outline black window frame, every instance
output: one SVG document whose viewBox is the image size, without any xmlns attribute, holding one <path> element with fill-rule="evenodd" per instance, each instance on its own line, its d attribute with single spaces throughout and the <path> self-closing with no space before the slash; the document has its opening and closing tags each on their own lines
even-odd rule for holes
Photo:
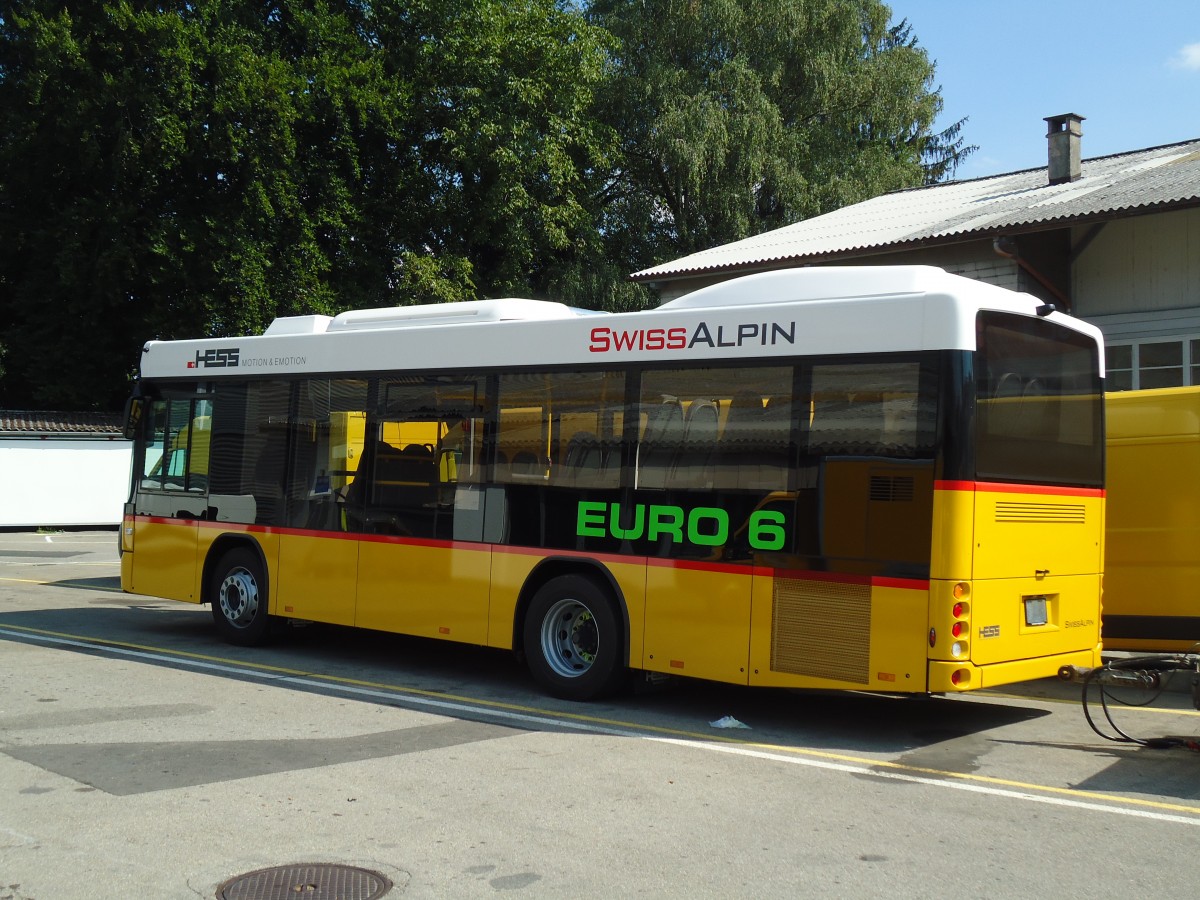
<svg viewBox="0 0 1200 900">
<path fill-rule="evenodd" d="M 1070 488 L 1103 489 L 1105 460 L 1104 382 L 1100 374 L 1100 346 L 1091 336 L 1046 318 L 987 310 L 976 314 L 977 347 L 967 371 L 971 386 L 971 404 L 963 403 L 960 427 L 970 432 L 972 449 L 971 477 L 980 482 L 1044 485 Z M 1082 402 L 1090 398 L 1086 435 L 1076 430 L 1077 440 L 1058 439 L 1040 440 L 1030 436 L 1046 425 L 1031 426 L 1030 412 L 1040 416 L 1039 423 L 1055 423 L 1060 434 L 1072 432 L 1068 418 L 1071 398 Z M 1015 345 L 1028 338 L 1042 345 L 1037 357 L 1027 356 L 1023 368 L 1012 358 L 1000 364 L 990 348 L 998 341 L 997 327 L 1009 332 L 1005 339 Z M 1070 349 L 1079 360 L 1086 359 L 1086 366 L 1064 367 L 1073 354 L 1042 352 L 1054 346 Z M 1011 404 L 1005 416 L 1000 416 L 1002 404 Z M 1057 372 L 1051 368 L 1054 361 L 1060 364 Z"/>
</svg>

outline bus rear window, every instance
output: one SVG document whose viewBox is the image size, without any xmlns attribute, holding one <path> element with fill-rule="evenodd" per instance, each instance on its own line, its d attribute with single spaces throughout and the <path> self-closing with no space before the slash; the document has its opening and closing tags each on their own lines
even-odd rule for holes
<svg viewBox="0 0 1200 900">
<path fill-rule="evenodd" d="M 978 351 L 976 373 L 977 410 L 976 443 L 976 476 L 979 480 L 1098 487 L 1104 482 L 1102 383 L 1099 377 L 1098 346 L 1090 337 L 1047 320 L 985 311 L 977 319 Z"/>
</svg>

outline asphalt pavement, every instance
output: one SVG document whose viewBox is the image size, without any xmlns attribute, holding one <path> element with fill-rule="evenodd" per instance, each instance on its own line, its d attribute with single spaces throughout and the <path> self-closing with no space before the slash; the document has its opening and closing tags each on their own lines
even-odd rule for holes
<svg viewBox="0 0 1200 900">
<path fill-rule="evenodd" d="M 1049 680 L 966 696 L 921 698 L 751 690 L 687 680 L 647 686 L 601 703 L 580 705 L 545 698 L 509 653 L 322 625 L 290 630 L 268 648 L 236 648 L 218 641 L 207 608 L 120 593 L 115 532 L 0 533 L 0 900 L 256 897 L 674 897 L 1122 897 L 1194 891 L 1194 843 L 1200 836 L 1200 753 L 1104 739 L 1086 724 L 1076 686 Z M 1113 697 L 1117 725 L 1135 737 L 1200 735 L 1200 718 L 1184 692 Z"/>
</svg>

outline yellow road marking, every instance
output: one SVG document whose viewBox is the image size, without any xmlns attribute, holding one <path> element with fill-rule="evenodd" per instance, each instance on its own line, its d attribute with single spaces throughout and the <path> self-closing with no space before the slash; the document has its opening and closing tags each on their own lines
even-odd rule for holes
<svg viewBox="0 0 1200 900">
<path fill-rule="evenodd" d="M 845 763 L 868 768 L 875 767 L 908 774 L 929 776 L 1067 797 L 1079 800 L 1103 801 L 1118 805 L 1184 813 L 1200 816 L 1200 806 L 1170 803 L 1026 782 L 988 776 L 922 767 L 885 760 L 747 740 L 733 736 L 711 734 L 605 718 L 578 713 L 560 712 L 535 707 L 345 677 L 208 655 L 8 624 L 1 626 L 16 631 L 79 642 L 158 654 L 168 658 L 183 658 L 292 677 L 312 679 L 330 683 L 385 691 L 402 696 L 406 695 L 541 717 L 549 719 L 708 743 L 729 744 L 762 751 Z"/>
<path fill-rule="evenodd" d="M 1036 697 L 986 690 L 971 694 L 956 695 L 965 699 L 990 697 L 1000 699 L 1033 701 L 1059 704 L 1080 705 L 1082 701 L 1080 697 L 1073 699 L 1046 697 Z M 1200 711 L 1192 709 L 1175 709 L 1138 705 L 1130 705 L 1109 701 L 1109 709 L 1118 709 L 1123 712 L 1141 712 L 1145 713 L 1178 715 L 1190 717 L 1200 717 Z M 1089 700 L 1089 705 L 1098 709 L 1102 706 L 1098 694 L 1094 694 Z"/>
<path fill-rule="evenodd" d="M 71 583 L 71 579 L 61 579 L 53 581 L 30 579 L 4 577 L 0 577 L 0 582 L 20 583 L 47 586 L 64 585 L 75 589 L 84 588 L 101 592 L 120 593 L 125 593 L 119 589 L 106 587 L 95 585 L 88 585 L 76 583 Z"/>
</svg>

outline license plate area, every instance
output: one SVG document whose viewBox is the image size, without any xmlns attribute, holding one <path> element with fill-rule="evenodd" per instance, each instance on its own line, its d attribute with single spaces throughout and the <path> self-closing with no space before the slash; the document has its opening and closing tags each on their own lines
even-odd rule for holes
<svg viewBox="0 0 1200 900">
<path fill-rule="evenodd" d="M 1045 626 L 1048 622 L 1048 604 L 1046 595 L 1036 595 L 1023 597 L 1025 624 L 1028 627 Z"/>
</svg>

